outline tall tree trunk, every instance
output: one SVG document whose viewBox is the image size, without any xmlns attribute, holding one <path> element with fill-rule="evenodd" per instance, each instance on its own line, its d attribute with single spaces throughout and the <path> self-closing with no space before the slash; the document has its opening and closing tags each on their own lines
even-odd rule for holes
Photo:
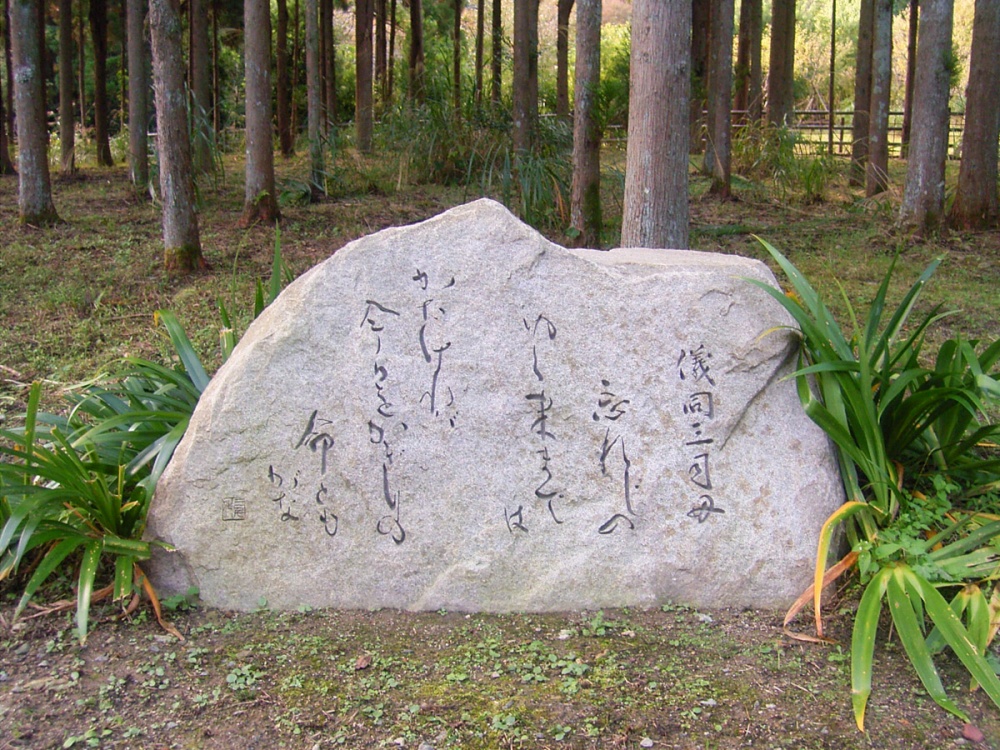
<svg viewBox="0 0 1000 750">
<path fill-rule="evenodd" d="M 557 69 L 556 73 L 557 93 L 556 112 L 559 117 L 569 118 L 569 88 L 568 84 L 569 72 L 569 32 L 570 18 L 575 0 L 558 0 L 557 5 Z"/>
<path fill-rule="evenodd" d="M 325 102 L 325 111 L 326 115 L 322 131 L 331 136 L 336 125 L 337 113 L 336 47 L 335 42 L 335 31 L 333 23 L 333 0 L 321 0 L 320 35 L 324 47 L 321 53 L 322 71 L 322 77 L 324 88 L 323 98 Z"/>
<path fill-rule="evenodd" d="M 460 116 L 462 107 L 461 96 L 461 62 L 462 50 L 461 17 L 464 0 L 452 0 L 453 10 L 453 31 L 452 35 L 453 49 L 453 107 L 456 117 Z"/>
<path fill-rule="evenodd" d="M 84 13 L 84 3 L 79 2 L 78 29 L 79 43 L 77 48 L 78 56 L 78 69 L 77 73 L 78 79 L 78 105 L 81 129 L 81 137 L 84 142 L 86 141 L 86 63 L 85 49 L 86 39 Z"/>
<path fill-rule="evenodd" d="M 481 107 L 483 96 L 484 72 L 484 51 L 485 20 L 484 16 L 485 12 L 485 0 L 477 0 L 477 19 L 475 49 L 475 78 L 474 101 L 477 109 Z"/>
<path fill-rule="evenodd" d="M 397 22 L 397 0 L 390 0 L 390 28 L 388 58 L 388 81 L 386 97 L 387 103 L 392 103 L 394 96 L 395 51 L 396 44 Z"/>
<path fill-rule="evenodd" d="M 502 11 L 501 0 L 492 0 L 491 37 L 492 46 L 491 63 L 491 101 L 495 108 L 499 105 L 501 100 L 502 78 L 502 58 L 503 40 Z"/>
<path fill-rule="evenodd" d="M 914 94 L 913 127 L 906 177 L 899 219 L 901 225 L 913 227 L 919 232 L 936 229 L 942 223 L 944 206 L 945 166 L 948 150 L 950 71 L 954 0 L 923 0 L 921 4 L 917 66 Z M 995 88 L 991 95 L 996 97 Z"/>
<path fill-rule="evenodd" d="M 290 88 L 291 110 L 291 128 L 293 136 L 298 133 L 299 109 L 296 94 L 299 79 L 298 74 L 301 58 L 300 29 L 300 0 L 294 0 L 292 25 L 293 29 L 292 36 L 291 75 Z"/>
<path fill-rule="evenodd" d="M 709 0 L 692 0 L 691 61 L 691 83 L 689 124 L 691 149 L 693 153 L 700 153 L 703 147 L 705 132 L 705 111 L 707 104 L 707 86 L 709 47 L 710 13 L 711 8 Z"/>
<path fill-rule="evenodd" d="M 16 173 L 11 159 L 8 135 L 5 103 L 6 99 L 4 81 L 0 81 L 0 175 L 10 175 Z M 6 27 L 6 13 L 4 17 Z"/>
<path fill-rule="evenodd" d="M 537 129 L 538 109 L 538 51 L 537 42 L 538 0 L 514 0 L 513 121 L 513 145 L 516 152 L 527 152 L 533 149 Z"/>
<path fill-rule="evenodd" d="M 149 115 L 149 91 L 150 79 L 148 63 L 148 51 L 144 32 L 146 9 L 146 2 L 142 0 L 128 0 L 127 15 L 128 36 L 129 104 L 129 160 L 131 181 L 137 191 L 147 192 L 149 184 L 149 172 L 147 123 Z"/>
<path fill-rule="evenodd" d="M 108 25 L 107 12 L 107 0 L 90 0 L 89 9 L 89 17 L 94 55 L 94 131 L 97 150 L 97 162 L 99 166 L 113 166 L 114 162 L 111 154 L 109 134 L 109 109 L 107 95 L 107 29 Z"/>
<path fill-rule="evenodd" d="M 4 21 L 3 28 L 4 55 L 6 71 L 6 86 L 5 93 L 6 97 L 5 122 L 9 141 L 13 142 L 15 138 L 15 116 L 12 48 L 9 14 L 9 0 L 3 0 L 2 4 Z"/>
<path fill-rule="evenodd" d="M 268 0 L 244 0 L 245 36 L 246 136 L 245 201 L 241 222 L 245 227 L 258 222 L 271 224 L 280 219 L 275 190 L 275 181 L 272 131 L 273 127 L 270 72 L 271 66 L 270 44 L 271 40 L 270 7 Z"/>
<path fill-rule="evenodd" d="M 317 0 L 305 0 L 305 52 L 307 103 L 307 130 L 310 160 L 310 189 L 314 199 L 325 192 L 325 176 L 324 153 L 322 138 L 323 125 L 321 80 L 320 69 L 319 28 Z"/>
<path fill-rule="evenodd" d="M 873 18 L 872 79 L 869 130 L 868 135 L 869 149 L 866 173 L 866 195 L 870 197 L 888 189 L 888 127 L 891 84 L 892 24 L 892 0 L 875 0 Z"/>
<path fill-rule="evenodd" d="M 949 217 L 949 222 L 959 229 L 985 229 L 995 226 L 1000 218 L 998 203 L 998 139 L 1000 135 L 1000 69 L 996 62 L 1000 57 L 1000 4 L 992 0 L 976 0 L 962 147 L 962 157 L 955 199 Z"/>
<path fill-rule="evenodd" d="M 908 25 L 907 61 L 904 91 L 903 116 L 901 138 L 901 158 L 907 158 L 912 127 L 913 90 L 916 72 L 916 60 L 919 14 L 919 5 L 918 0 L 910 0 Z"/>
<path fill-rule="evenodd" d="M 192 149 L 193 166 L 197 173 L 210 173 L 213 167 L 212 145 L 213 141 L 212 124 L 210 118 L 211 100 L 209 21 L 209 0 L 188 0 L 190 16 L 189 65 L 190 71 L 189 84 L 192 102 L 191 115 L 193 136 Z"/>
<path fill-rule="evenodd" d="M 181 17 L 178 0 L 149 0 L 149 15 L 153 57 L 153 68 L 159 162 L 159 177 L 163 210 L 165 265 L 169 272 L 186 273 L 206 266 L 201 249 L 197 217 L 194 208 L 194 187 L 189 134 L 187 124 L 187 98 L 184 91 L 184 65 L 182 57 Z"/>
<path fill-rule="evenodd" d="M 288 44 L 288 15 L 287 0 L 277 0 L 277 20 L 275 44 L 276 60 L 276 89 L 277 123 L 281 156 L 290 157 L 294 152 L 294 139 L 291 127 L 291 103 L 289 85 Z"/>
<path fill-rule="evenodd" d="M 212 0 L 212 91 L 213 129 L 217 140 L 221 133 L 221 101 L 220 78 L 219 47 L 218 14 L 219 0 Z"/>
<path fill-rule="evenodd" d="M 602 213 L 600 195 L 600 163 L 601 131 L 596 108 L 600 77 L 600 45 L 602 0 L 581 0 L 577 6 L 576 27 L 576 58 L 574 87 L 573 150 L 573 170 L 571 200 L 571 225 L 577 234 L 575 245 L 586 247 L 599 247 L 602 228 Z"/>
<path fill-rule="evenodd" d="M 356 147 L 362 153 L 370 153 L 372 149 L 373 127 L 372 72 L 372 32 L 373 0 L 357 0 L 356 7 L 356 86 L 355 109 Z"/>
<path fill-rule="evenodd" d="M 705 171 L 712 176 L 710 192 L 724 199 L 730 198 L 731 158 L 731 112 L 733 32 L 735 7 L 734 0 L 711 0 L 712 7 L 708 85 L 708 137 L 705 154 Z"/>
<path fill-rule="evenodd" d="M 408 85 L 408 95 L 410 100 L 422 103 L 424 99 L 425 88 L 424 81 L 425 77 L 422 0 L 410 0 L 410 33 L 408 63 L 409 80 Z"/>
<path fill-rule="evenodd" d="M 869 152 L 868 134 L 869 130 L 872 78 L 872 63 L 874 8 L 875 0 L 861 0 L 856 58 L 854 90 L 854 104 L 852 128 L 851 185 L 864 186 Z"/>
<path fill-rule="evenodd" d="M 780 126 L 788 123 L 794 115 L 794 63 L 796 4 L 795 0 L 774 0 L 772 8 L 772 23 L 770 61 L 770 67 L 768 77 L 768 119 L 772 124 Z"/>
<path fill-rule="evenodd" d="M 72 174 L 75 170 L 75 158 L 74 75 L 73 62 L 74 58 L 72 0 L 59 0 L 59 117 L 60 153 L 61 170 L 64 175 Z"/>
<path fill-rule="evenodd" d="M 686 248 L 688 243 L 688 160 L 690 73 L 691 0 L 634 0 L 633 10 L 627 158 L 621 245 L 625 247 Z"/>
<path fill-rule="evenodd" d="M 20 224 L 33 226 L 48 225 L 59 221 L 51 196 L 51 186 L 47 155 L 47 132 L 44 87 L 39 40 L 41 7 L 36 0 L 10 0 L 9 17 L 14 74 L 14 103 L 16 112 L 19 184 L 18 201 Z"/>
<path fill-rule="evenodd" d="M 736 92 L 734 106 L 737 111 L 745 112 L 745 119 L 751 122 L 759 121 L 761 117 L 762 103 L 762 69 L 761 52 L 762 30 L 762 0 L 741 0 L 738 51 L 735 73 Z"/>
<path fill-rule="evenodd" d="M 387 0 L 374 0 L 375 28 L 375 85 L 379 102 L 383 104 L 386 100 L 387 88 L 387 20 Z"/>
</svg>

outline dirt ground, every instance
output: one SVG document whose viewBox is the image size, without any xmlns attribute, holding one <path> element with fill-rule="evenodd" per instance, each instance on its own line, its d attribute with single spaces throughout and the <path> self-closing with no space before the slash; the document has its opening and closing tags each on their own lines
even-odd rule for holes
<svg viewBox="0 0 1000 750">
<path fill-rule="evenodd" d="M 458 613 L 353 612 L 231 613 L 194 607 L 168 613 L 186 640 L 182 642 L 164 632 L 147 612 L 98 623 L 83 648 L 74 640 L 70 613 L 46 614 L 12 623 L 12 595 L 5 596 L 0 613 L 0 748 L 373 748 L 377 747 L 440 748 L 773 748 L 1000 749 L 1000 714 L 981 691 L 969 694 L 967 678 L 952 657 L 940 659 L 945 686 L 970 719 L 969 725 L 938 708 L 925 694 L 897 641 L 880 644 L 865 734 L 856 729 L 851 711 L 848 646 L 852 596 L 828 622 L 838 646 L 801 643 L 782 634 L 780 613 L 729 610 L 699 611 L 682 607 L 552 615 L 466 615 Z"/>
</svg>

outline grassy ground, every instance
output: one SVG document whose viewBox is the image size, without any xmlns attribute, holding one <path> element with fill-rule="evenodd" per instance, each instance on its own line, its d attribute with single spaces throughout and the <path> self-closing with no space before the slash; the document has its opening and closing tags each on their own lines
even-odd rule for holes
<svg viewBox="0 0 1000 750">
<path fill-rule="evenodd" d="M 0 600 L 0 747 L 377 747 L 631 747 L 944 748 L 962 745 L 963 726 L 927 699 L 898 646 L 880 649 L 867 736 L 858 733 L 851 719 L 846 647 L 854 600 L 850 594 L 834 603 L 831 626 L 842 647 L 803 645 L 781 635 L 779 613 L 686 610 L 502 617 L 395 613 L 234 614 L 197 610 L 173 616 L 189 640 L 179 644 L 140 616 L 130 621 L 101 623 L 84 650 L 73 644 L 65 614 L 11 623 L 15 593 L 9 583 Z M 0 177 L 0 424 L 16 425 L 31 381 L 47 380 L 46 407 L 59 409 L 61 389 L 109 370 L 121 356 L 169 357 L 169 343 L 153 316 L 164 307 L 177 313 L 211 369 L 218 364 L 219 299 L 247 325 L 256 279 L 269 276 L 275 237 L 273 227 L 238 228 L 243 193 L 238 162 L 226 161 L 226 178 L 201 184 L 201 229 L 209 271 L 177 280 L 163 273 L 158 210 L 130 192 L 125 169 L 91 170 L 54 182 L 55 203 L 65 223 L 46 230 L 16 226 L 16 178 Z M 736 201 L 721 203 L 704 196 L 706 182 L 692 180 L 692 248 L 762 257 L 754 233 L 782 249 L 812 279 L 846 321 L 845 298 L 863 310 L 896 253 L 900 253 L 893 293 L 899 296 L 935 256 L 946 259 L 920 304 L 958 310 L 931 335 L 1000 338 L 1000 233 L 946 233 L 920 242 L 893 228 L 893 195 L 873 202 L 856 198 L 836 170 L 822 184 L 825 201 L 806 203 L 797 187 L 739 181 Z M 461 186 L 406 185 L 397 161 L 345 154 L 337 171 L 338 197 L 314 205 L 285 205 L 280 239 L 283 256 L 298 275 L 352 239 L 385 227 L 421 220 L 476 195 Z M 945 685 L 996 749 L 1000 747 L 1000 715 L 981 693 L 968 694 L 954 665 L 945 657 Z M 614 245 L 622 153 L 607 153 L 608 246 Z M 278 164 L 286 194 L 292 193 L 306 171 L 301 159 Z M 546 234 L 559 242 L 566 222 L 552 208 Z M 64 581 L 44 593 L 49 600 L 70 594 Z"/>
</svg>

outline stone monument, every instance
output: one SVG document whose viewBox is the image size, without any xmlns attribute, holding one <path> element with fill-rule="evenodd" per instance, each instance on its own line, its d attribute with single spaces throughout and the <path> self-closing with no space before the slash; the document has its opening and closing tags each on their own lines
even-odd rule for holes
<svg viewBox="0 0 1000 750">
<path fill-rule="evenodd" d="M 477 611 L 545 611 L 682 602 L 698 606 L 782 606 L 810 584 L 819 527 L 844 498 L 833 452 L 823 433 L 805 416 L 790 378 L 796 347 L 786 312 L 747 278 L 775 282 L 765 264 L 736 256 L 667 250 L 568 250 L 551 243 L 495 202 L 481 199 L 417 225 L 387 230 L 355 241 L 292 283 L 252 326 L 207 388 L 153 499 L 147 534 L 176 548 L 155 554 L 150 575 L 163 595 L 195 587 L 210 606 L 249 610 L 263 598 L 272 608 L 325 607 Z"/>
</svg>

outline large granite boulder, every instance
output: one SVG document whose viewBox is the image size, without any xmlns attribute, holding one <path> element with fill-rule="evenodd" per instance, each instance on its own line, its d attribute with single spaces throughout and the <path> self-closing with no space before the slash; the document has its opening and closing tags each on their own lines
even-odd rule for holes
<svg viewBox="0 0 1000 750">
<path fill-rule="evenodd" d="M 185 437 L 160 482 L 149 517 L 149 535 L 177 548 L 157 554 L 150 566 L 155 585 L 165 594 L 197 586 L 205 603 L 224 608 L 253 609 L 263 597 L 271 607 L 393 607 L 420 610 L 542 611 L 680 602 L 700 606 L 775 606 L 787 604 L 809 584 L 821 522 L 843 501 L 834 457 L 825 436 L 804 416 L 789 375 L 796 349 L 785 311 L 747 278 L 775 281 L 762 263 L 734 256 L 667 250 L 568 250 L 554 245 L 492 201 L 480 200 L 417 225 L 389 230 L 358 240 L 293 282 L 253 325 L 203 395 Z"/>
</svg>

